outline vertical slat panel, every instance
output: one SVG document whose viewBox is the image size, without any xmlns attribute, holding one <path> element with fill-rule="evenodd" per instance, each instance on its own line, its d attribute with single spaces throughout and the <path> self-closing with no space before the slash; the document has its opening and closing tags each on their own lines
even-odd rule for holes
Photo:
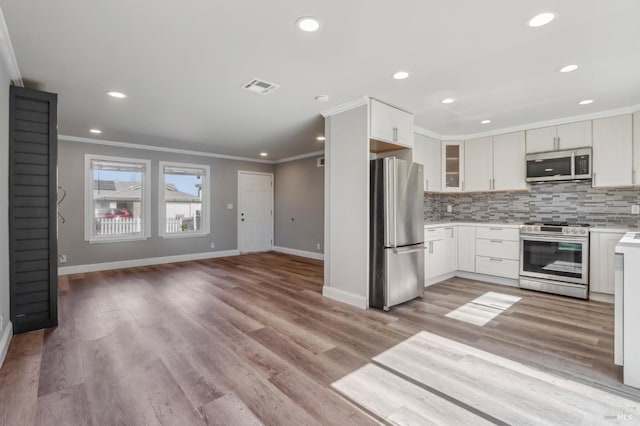
<svg viewBox="0 0 640 426">
<path fill-rule="evenodd" d="M 57 325 L 57 144 L 57 95 L 24 88 L 11 87 L 9 139 L 9 210 L 11 317 L 15 333 L 19 333 Z"/>
</svg>

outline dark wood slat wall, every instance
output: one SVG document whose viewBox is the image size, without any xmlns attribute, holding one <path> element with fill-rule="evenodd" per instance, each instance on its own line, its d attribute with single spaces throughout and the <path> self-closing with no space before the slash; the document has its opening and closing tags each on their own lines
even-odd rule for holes
<svg viewBox="0 0 640 426">
<path fill-rule="evenodd" d="M 9 152 L 9 215 L 11 302 L 11 318 L 16 333 L 57 326 L 57 177 L 57 95 L 25 88 L 11 87 L 10 105 Z"/>
</svg>

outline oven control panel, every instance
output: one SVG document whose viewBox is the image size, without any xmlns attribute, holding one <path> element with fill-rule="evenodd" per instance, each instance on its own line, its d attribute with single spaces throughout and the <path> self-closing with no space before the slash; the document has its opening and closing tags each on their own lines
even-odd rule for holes
<svg viewBox="0 0 640 426">
<path fill-rule="evenodd" d="M 520 227 L 521 233 L 530 234 L 564 235 L 567 236 L 577 236 L 586 237 L 589 233 L 589 228 L 582 226 L 562 226 L 538 224 L 525 224 Z"/>
</svg>

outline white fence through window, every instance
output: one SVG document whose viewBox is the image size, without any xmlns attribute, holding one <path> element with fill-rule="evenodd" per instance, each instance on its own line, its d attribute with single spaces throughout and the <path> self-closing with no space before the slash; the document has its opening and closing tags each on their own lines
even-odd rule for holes
<svg viewBox="0 0 640 426">
<path fill-rule="evenodd" d="M 141 232 L 141 218 L 96 218 L 96 235 L 111 235 L 134 234 Z"/>
<path fill-rule="evenodd" d="M 168 218 L 167 221 L 166 228 L 166 232 L 168 233 L 172 233 L 181 232 L 182 230 L 182 225 L 183 221 L 182 218 Z"/>
</svg>

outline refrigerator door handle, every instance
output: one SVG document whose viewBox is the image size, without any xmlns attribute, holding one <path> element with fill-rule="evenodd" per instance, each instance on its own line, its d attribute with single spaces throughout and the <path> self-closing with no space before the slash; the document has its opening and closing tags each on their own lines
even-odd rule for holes
<svg viewBox="0 0 640 426">
<path fill-rule="evenodd" d="M 411 247 L 405 248 L 394 248 L 393 251 L 394 254 L 406 254 L 424 251 L 428 248 L 422 244 L 420 247 L 414 248 L 409 248 Z"/>
<path fill-rule="evenodd" d="M 386 166 L 384 176 L 385 183 L 384 185 L 385 217 L 385 245 L 389 246 L 393 246 L 397 245 L 396 230 L 396 217 L 397 213 L 396 206 L 396 201 L 395 180 L 396 170 L 395 157 L 385 159 Z"/>
</svg>

